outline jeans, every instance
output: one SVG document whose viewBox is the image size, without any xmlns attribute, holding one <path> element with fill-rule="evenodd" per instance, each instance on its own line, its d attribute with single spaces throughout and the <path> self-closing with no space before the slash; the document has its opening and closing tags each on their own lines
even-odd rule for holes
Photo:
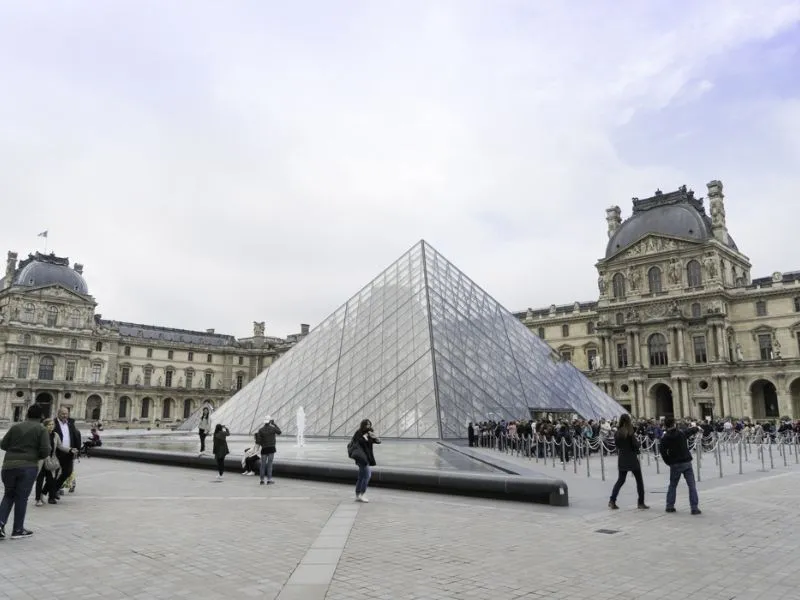
<svg viewBox="0 0 800 600">
<path fill-rule="evenodd" d="M 358 476 L 356 486 L 356 495 L 361 495 L 365 494 L 371 477 L 371 467 L 367 464 L 358 464 Z"/>
<path fill-rule="evenodd" d="M 644 504 L 645 494 L 642 474 L 640 469 L 631 471 L 636 481 L 638 500 L 638 504 Z M 626 480 L 628 471 L 622 469 L 619 473 L 618 479 L 613 488 L 610 500 L 612 502 L 616 502 L 619 492 Z"/>
<path fill-rule="evenodd" d="M 666 508 L 674 508 L 676 498 L 677 486 L 682 475 L 685 479 L 689 490 L 689 500 L 691 509 L 694 510 L 698 508 L 699 500 L 693 469 L 693 463 L 691 461 L 682 463 L 670 465 L 670 479 L 667 493 L 666 504 Z"/>
<path fill-rule="evenodd" d="M 199 430 L 200 446 L 200 452 L 204 452 L 205 450 L 205 440 L 208 434 L 205 430 Z"/>
<path fill-rule="evenodd" d="M 38 467 L 20 467 L 8 469 L 2 469 L 1 476 L 4 487 L 4 495 L 0 507 L 0 527 L 5 527 L 13 505 L 14 509 L 14 524 L 12 533 L 21 531 L 24 527 L 28 499 L 38 474 Z"/>
<path fill-rule="evenodd" d="M 36 479 L 35 486 L 35 500 L 41 500 L 43 492 L 48 495 L 50 499 L 58 499 L 58 488 L 56 487 L 57 479 L 54 473 L 51 472 L 42 467 Z"/>
<path fill-rule="evenodd" d="M 274 457 L 274 453 L 267 454 L 262 454 L 260 464 L 260 480 L 264 481 L 265 476 L 265 472 L 268 481 L 272 481 L 273 463 Z"/>
</svg>

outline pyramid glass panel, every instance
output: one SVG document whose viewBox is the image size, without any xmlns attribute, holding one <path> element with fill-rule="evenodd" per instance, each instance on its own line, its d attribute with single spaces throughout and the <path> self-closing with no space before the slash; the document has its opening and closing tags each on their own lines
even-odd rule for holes
<svg viewBox="0 0 800 600">
<path fill-rule="evenodd" d="M 267 414 L 276 420 L 287 435 L 296 433 L 296 411 L 302 406 L 306 413 L 306 436 L 350 437 L 364 417 L 370 419 L 379 435 L 389 438 L 462 438 L 469 420 L 528 418 L 531 410 L 573 412 L 588 418 L 615 417 L 625 410 L 582 375 L 571 363 L 563 362 L 548 345 L 425 242 L 420 242 L 372 281 L 213 415 L 213 422 L 226 424 L 236 433 L 250 433 L 259 428 Z"/>
</svg>

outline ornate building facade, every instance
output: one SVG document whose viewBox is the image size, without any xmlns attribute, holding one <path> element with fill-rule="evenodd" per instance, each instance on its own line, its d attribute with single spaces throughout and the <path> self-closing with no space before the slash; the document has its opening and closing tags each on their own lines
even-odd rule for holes
<svg viewBox="0 0 800 600">
<path fill-rule="evenodd" d="M 68 406 L 76 419 L 132 426 L 165 426 L 184 419 L 205 403 L 218 407 L 308 332 L 308 326 L 302 324 L 300 333 L 284 339 L 266 336 L 264 323 L 254 323 L 253 337 L 241 339 L 217 333 L 212 329 L 199 332 L 103 319 L 83 277 L 83 266 L 53 255 L 33 254 L 18 263 L 16 252 L 8 252 L 5 276 L 0 281 L 0 423 L 21 420 L 31 402 L 39 402 L 51 414 L 60 405 Z"/>
<path fill-rule="evenodd" d="M 547 341 L 566 360 L 570 360 L 635 415 L 650 417 L 670 416 L 778 418 L 784 416 L 800 419 L 800 272 L 783 273 L 752 279 L 749 259 L 738 248 L 727 229 L 722 182 L 708 182 L 708 213 L 702 200 L 684 186 L 671 193 L 658 192 L 646 199 L 633 198 L 633 214 L 623 221 L 619 206 L 606 209 L 609 241 L 603 258 L 597 262 L 599 299 L 516 314 L 534 332 Z"/>
</svg>

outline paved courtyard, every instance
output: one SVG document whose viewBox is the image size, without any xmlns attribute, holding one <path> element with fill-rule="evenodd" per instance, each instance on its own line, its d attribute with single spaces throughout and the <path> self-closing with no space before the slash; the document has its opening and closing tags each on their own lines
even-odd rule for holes
<svg viewBox="0 0 800 600">
<path fill-rule="evenodd" d="M 180 598 L 387 599 L 547 598 L 585 600 L 656 598 L 730 600 L 796 598 L 800 579 L 797 566 L 800 472 L 795 469 L 760 474 L 757 479 L 728 477 L 707 490 L 700 484 L 703 516 L 688 515 L 685 488 L 680 490 L 678 515 L 663 513 L 663 496 L 650 495 L 651 511 L 637 512 L 631 483 L 621 498 L 622 510 L 611 514 L 604 506 L 610 482 L 585 490 L 574 507 L 562 508 L 374 489 L 368 505 L 353 504 L 350 486 L 281 479 L 275 486 L 258 486 L 257 479 L 230 472 L 223 483 L 213 483 L 213 472 L 94 458 L 78 463 L 78 493 L 65 496 L 61 505 L 29 509 L 28 526 L 36 532 L 32 539 L 0 542 L 0 599 Z M 601 528 L 618 533 L 597 533 Z"/>
</svg>

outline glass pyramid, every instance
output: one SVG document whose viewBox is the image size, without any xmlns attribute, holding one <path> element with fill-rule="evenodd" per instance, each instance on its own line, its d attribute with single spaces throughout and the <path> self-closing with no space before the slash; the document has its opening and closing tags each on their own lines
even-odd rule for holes
<svg viewBox="0 0 800 600">
<path fill-rule="evenodd" d="M 425 242 L 421 241 L 314 329 L 311 333 L 212 414 L 212 422 L 226 424 L 233 433 L 252 433 L 260 427 L 266 414 L 275 419 L 286 435 L 295 435 L 297 409 L 305 408 L 305 436 L 350 437 L 362 419 L 369 418 L 380 436 L 388 438 L 464 438 L 468 421 L 529 418 L 531 409 L 575 413 L 587 418 L 615 417 L 626 411 L 590 381 L 569 362 L 563 362 L 548 345 Z"/>
</svg>

